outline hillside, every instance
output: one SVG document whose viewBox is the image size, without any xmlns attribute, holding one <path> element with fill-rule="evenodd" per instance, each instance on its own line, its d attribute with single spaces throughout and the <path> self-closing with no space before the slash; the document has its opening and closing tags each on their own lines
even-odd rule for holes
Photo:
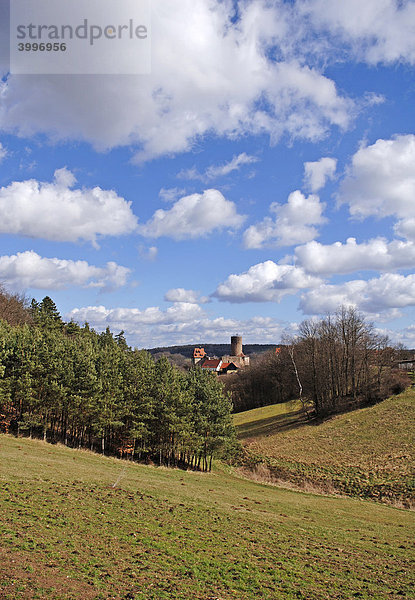
<svg viewBox="0 0 415 600">
<path fill-rule="evenodd" d="M 234 421 L 237 426 L 238 434 L 248 452 L 248 463 L 264 465 L 269 468 L 273 477 L 300 485 L 306 483 L 313 484 L 325 490 L 378 499 L 387 502 L 401 502 L 405 505 L 413 504 L 415 500 L 415 462 L 413 454 L 415 439 L 413 424 L 415 420 L 415 390 L 411 389 L 398 396 L 394 396 L 375 406 L 336 416 L 320 424 L 306 422 L 304 418 L 298 422 L 300 414 L 296 405 L 278 405 L 235 415 Z"/>
<path fill-rule="evenodd" d="M 180 354 L 187 358 L 192 358 L 195 347 L 203 347 L 209 356 L 218 356 L 218 357 L 229 354 L 230 350 L 230 344 L 212 344 L 196 343 L 192 345 L 175 346 L 146 349 L 152 355 L 161 353 Z M 271 350 L 275 350 L 276 344 L 272 345 L 266 344 L 243 344 L 243 352 L 248 356 L 255 354 L 261 354 Z"/>
<path fill-rule="evenodd" d="M 0 436 L 0 527 L 1 531 L 0 570 L 0 597 L 5 600 L 30 599 L 66 600 L 93 599 L 177 600 L 326 599 L 348 600 L 355 597 L 368 600 L 409 598 L 414 591 L 415 579 L 410 567 L 413 557 L 414 521 L 411 512 L 351 499 L 317 496 L 259 485 L 219 471 L 207 474 L 143 466 L 26 439 Z"/>
</svg>

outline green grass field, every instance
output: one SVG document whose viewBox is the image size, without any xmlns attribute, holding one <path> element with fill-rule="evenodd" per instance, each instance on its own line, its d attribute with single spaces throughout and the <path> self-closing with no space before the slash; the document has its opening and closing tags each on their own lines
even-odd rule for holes
<svg viewBox="0 0 415 600">
<path fill-rule="evenodd" d="M 252 464 L 263 463 L 270 468 L 276 479 L 285 480 L 299 485 L 312 484 L 324 490 L 371 498 L 387 502 L 394 502 L 409 506 L 415 504 L 415 460 L 413 454 L 415 443 L 415 390 L 411 389 L 398 396 L 394 396 L 375 406 L 336 416 L 320 424 L 306 423 L 303 417 L 299 419 L 298 406 L 287 405 L 277 405 L 234 415 L 239 436 L 249 453 Z"/>
<path fill-rule="evenodd" d="M 301 403 L 297 401 L 293 401 L 285 403 L 267 406 L 250 410 L 233 415 L 233 422 L 237 429 L 239 439 L 243 440 L 245 439 L 261 437 L 281 432 L 283 430 L 288 429 L 292 426 L 298 426 L 300 422 L 305 422 L 301 409 Z"/>
<path fill-rule="evenodd" d="M 237 600 L 260 599 L 349 600 L 355 598 L 371 600 L 412 598 L 415 583 L 413 570 L 415 525 L 412 512 L 355 499 L 318 496 L 258 484 L 235 477 L 223 467 L 217 466 L 213 473 L 205 474 L 143 466 L 26 439 L 0 436 L 1 481 L 0 502 L 0 596 L 1 600 L 36 599 L 60 600 L 73 599 L 124 599 Z"/>
</svg>

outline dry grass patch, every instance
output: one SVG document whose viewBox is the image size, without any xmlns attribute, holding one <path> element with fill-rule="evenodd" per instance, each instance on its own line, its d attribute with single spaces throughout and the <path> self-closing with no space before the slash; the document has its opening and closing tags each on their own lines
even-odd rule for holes
<svg viewBox="0 0 415 600">
<path fill-rule="evenodd" d="M 271 469 L 274 478 L 293 482 L 298 485 L 308 483 L 324 489 L 332 488 L 341 493 L 377 499 L 411 508 L 415 502 L 415 460 L 413 454 L 415 435 L 413 424 L 415 420 L 415 390 L 411 389 L 398 396 L 394 396 L 375 406 L 336 416 L 322 423 L 310 423 L 286 430 L 278 426 L 281 422 L 281 415 L 275 417 L 276 428 L 274 432 L 245 440 L 245 446 L 249 454 L 248 462 L 252 465 L 263 462 Z M 249 427 L 253 430 L 256 422 L 251 420 Z"/>
</svg>

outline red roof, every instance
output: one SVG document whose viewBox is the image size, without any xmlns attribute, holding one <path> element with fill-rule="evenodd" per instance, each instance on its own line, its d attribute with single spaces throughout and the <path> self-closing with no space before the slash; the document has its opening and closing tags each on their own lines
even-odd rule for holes
<svg viewBox="0 0 415 600">
<path fill-rule="evenodd" d="M 221 361 L 219 360 L 221 359 L 208 359 L 203 362 L 202 368 L 211 369 L 217 369 Z"/>
<path fill-rule="evenodd" d="M 206 354 L 204 348 L 195 348 L 194 350 L 193 357 L 196 358 L 203 358 Z"/>
<path fill-rule="evenodd" d="M 226 362 L 228 363 L 222 363 L 221 367 L 221 371 L 234 370 L 238 370 L 238 366 L 234 364 L 236 363 L 230 362 Z"/>
</svg>

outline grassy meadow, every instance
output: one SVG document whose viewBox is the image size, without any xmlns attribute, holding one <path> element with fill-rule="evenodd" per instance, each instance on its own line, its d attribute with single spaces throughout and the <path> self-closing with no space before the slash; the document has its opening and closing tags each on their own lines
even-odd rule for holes
<svg viewBox="0 0 415 600">
<path fill-rule="evenodd" d="M 410 389 L 398 396 L 394 396 L 374 406 L 335 416 L 322 423 L 307 423 L 298 411 L 299 407 L 290 403 L 266 407 L 238 414 L 234 417 L 239 437 L 244 444 L 253 465 L 262 464 L 269 468 L 275 478 L 299 485 L 313 485 L 324 491 L 336 492 L 410 506 L 415 505 L 415 459 L 413 452 L 415 445 L 415 389 Z"/>
<path fill-rule="evenodd" d="M 353 499 L 319 496 L 262 485 L 236 477 L 219 465 L 212 474 L 206 474 L 144 466 L 40 442 L 3 435 L 0 439 L 0 540 L 0 598 L 5 600 L 34 599 L 62 600 L 71 599 L 200 600 L 299 599 L 310 600 L 359 598 L 370 600 L 412 598 L 415 584 L 413 570 L 415 527 L 413 513 L 376 503 Z"/>
<path fill-rule="evenodd" d="M 237 430 L 239 440 L 248 440 L 251 438 L 261 438 L 275 433 L 279 433 L 294 426 L 297 427 L 306 420 L 301 409 L 301 403 L 297 401 L 291 401 L 289 402 L 267 406 L 233 414 L 233 422 Z"/>
</svg>

